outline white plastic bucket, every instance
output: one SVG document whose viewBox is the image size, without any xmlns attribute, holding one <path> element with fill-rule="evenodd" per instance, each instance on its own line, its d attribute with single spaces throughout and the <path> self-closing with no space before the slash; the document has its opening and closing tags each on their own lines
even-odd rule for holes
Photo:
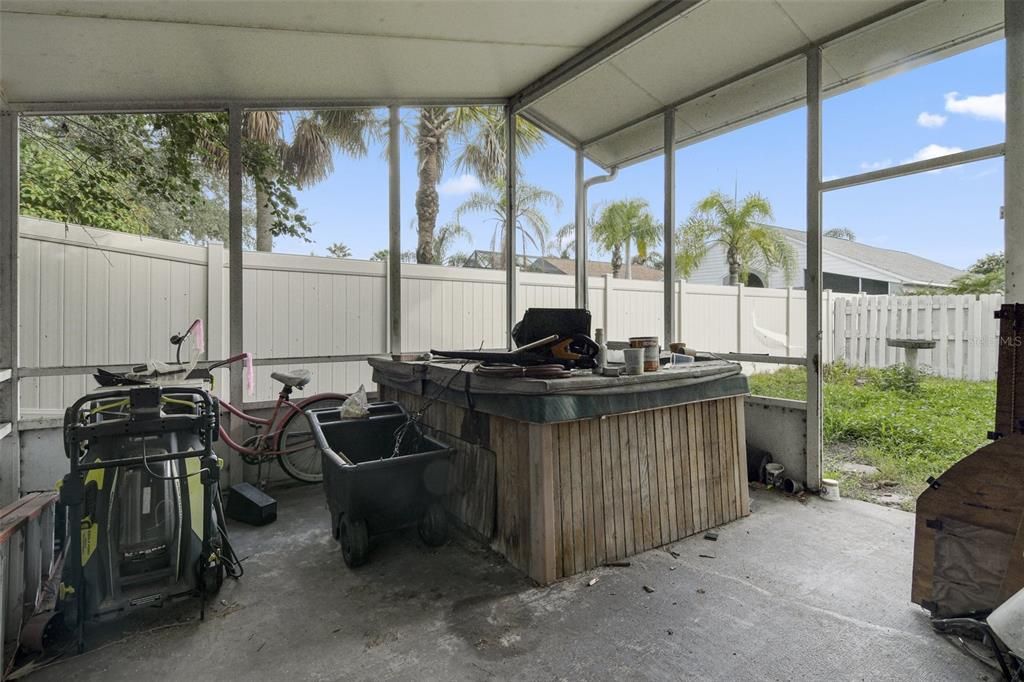
<svg viewBox="0 0 1024 682">
<path fill-rule="evenodd" d="M 821 480 L 820 498 L 830 501 L 838 501 L 840 498 L 840 492 L 838 480 L 825 478 Z"/>
<path fill-rule="evenodd" d="M 765 465 L 765 482 L 767 485 L 780 486 L 783 480 L 783 473 L 785 469 L 783 465 L 778 463 L 769 463 Z"/>
</svg>

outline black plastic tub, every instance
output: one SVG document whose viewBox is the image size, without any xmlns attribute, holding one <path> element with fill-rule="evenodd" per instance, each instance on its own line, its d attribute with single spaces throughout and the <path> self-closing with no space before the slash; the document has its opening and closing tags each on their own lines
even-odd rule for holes
<svg viewBox="0 0 1024 682">
<path fill-rule="evenodd" d="M 439 546 L 447 540 L 447 517 L 440 500 L 447 492 L 450 448 L 441 442 L 422 434 L 415 425 L 405 427 L 409 417 L 401 406 L 393 402 L 370 403 L 368 418 L 342 419 L 338 407 L 305 411 L 322 454 L 323 481 L 334 537 L 340 541 L 345 562 L 352 568 L 367 560 L 370 536 L 417 524 L 421 538 L 430 546 Z M 396 450 L 395 443 L 400 437 L 401 442 Z"/>
</svg>

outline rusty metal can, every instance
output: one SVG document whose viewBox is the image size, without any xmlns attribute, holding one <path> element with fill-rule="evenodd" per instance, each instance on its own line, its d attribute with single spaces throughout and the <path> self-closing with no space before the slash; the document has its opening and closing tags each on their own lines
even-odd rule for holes
<svg viewBox="0 0 1024 682">
<path fill-rule="evenodd" d="M 650 372 L 658 371 L 660 364 L 660 353 L 659 338 L 655 336 L 647 337 L 629 337 L 629 343 L 631 348 L 639 348 L 644 350 L 644 372 Z"/>
</svg>

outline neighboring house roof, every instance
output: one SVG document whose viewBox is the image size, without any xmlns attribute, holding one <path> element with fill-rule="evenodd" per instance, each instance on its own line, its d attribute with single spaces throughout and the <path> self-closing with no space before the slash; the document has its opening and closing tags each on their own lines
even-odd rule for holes
<svg viewBox="0 0 1024 682">
<path fill-rule="evenodd" d="M 823 236 L 822 250 L 837 256 L 862 263 L 873 268 L 887 272 L 896 277 L 893 281 L 914 284 L 948 285 L 954 278 L 964 274 L 961 270 L 906 252 L 882 248 L 844 239 Z M 806 232 L 787 228 L 773 227 L 788 238 L 802 243 L 806 243 Z"/>
<path fill-rule="evenodd" d="M 531 271 L 571 275 L 575 275 L 575 259 L 548 257 L 542 257 L 535 260 L 527 269 Z M 664 281 L 664 272 L 658 269 L 634 264 L 631 269 L 632 280 L 658 281 Z M 587 276 L 592 277 L 600 277 L 613 274 L 611 263 L 606 262 L 587 260 Z M 619 273 L 620 279 L 625 277 L 626 268 L 624 263 Z"/>
</svg>

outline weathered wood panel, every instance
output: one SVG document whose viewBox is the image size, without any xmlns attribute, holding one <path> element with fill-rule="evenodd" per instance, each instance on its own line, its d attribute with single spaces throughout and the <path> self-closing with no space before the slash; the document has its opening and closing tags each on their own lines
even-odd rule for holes
<svg viewBox="0 0 1024 682">
<path fill-rule="evenodd" d="M 560 424 L 526 424 L 487 415 L 475 414 L 457 406 L 434 404 L 424 413 L 423 423 L 454 447 L 447 509 L 458 519 L 490 541 L 493 548 L 541 583 L 570 575 L 659 546 L 733 520 L 748 513 L 745 452 L 742 434 L 742 396 Z M 422 409 L 427 399 L 384 386 L 381 394 L 384 399 L 397 399 L 411 411 Z"/>
<path fill-rule="evenodd" d="M 556 564 L 562 577 L 677 540 L 749 514 L 749 505 L 745 474 L 745 447 L 741 433 L 742 397 L 725 399 L 552 426 L 554 434 L 551 441 L 559 474 L 554 493 L 561 537 L 555 547 L 559 554 Z"/>
</svg>

